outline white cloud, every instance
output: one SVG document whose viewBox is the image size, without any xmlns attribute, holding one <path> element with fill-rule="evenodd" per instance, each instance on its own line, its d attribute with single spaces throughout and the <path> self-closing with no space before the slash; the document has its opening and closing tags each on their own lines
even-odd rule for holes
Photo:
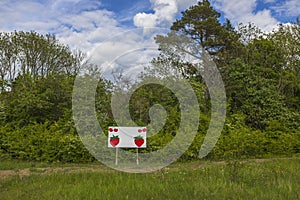
<svg viewBox="0 0 300 200">
<path fill-rule="evenodd" d="M 29 28 L 25 30 L 32 29 L 33 29 L 32 25 L 28 24 L 31 22 L 48 22 L 47 17 L 48 19 L 48 14 L 47 9 L 45 6 L 40 3 L 32 1 L 17 1 L 11 2 L 13 1 L 2 1 L 0 7 L 0 31 L 3 31 L 11 29 L 22 29 Z M 47 28 L 48 30 L 52 24 L 48 24 L 50 25 L 46 27 L 44 25 L 43 28 Z M 24 23 L 24 28 L 23 26 Z"/>
<path fill-rule="evenodd" d="M 56 31 L 56 35 L 62 43 L 67 44 L 73 48 L 79 49 L 87 53 L 91 51 L 95 45 L 104 41 L 120 32 L 125 31 L 119 26 L 118 22 L 114 18 L 114 13 L 104 10 L 96 10 L 94 11 L 86 11 L 76 15 L 65 15 L 61 17 L 60 21 L 59 26 Z"/>
<path fill-rule="evenodd" d="M 134 22 L 135 26 L 140 27 L 154 27 L 156 26 L 158 22 L 158 18 L 157 15 L 153 14 L 147 14 L 143 12 L 144 13 L 139 13 L 135 15 L 134 20 Z"/>
<path fill-rule="evenodd" d="M 134 17 L 134 24 L 135 26 L 144 28 L 147 27 L 153 27 L 157 26 L 164 27 L 169 27 L 174 20 L 175 20 L 175 16 L 181 11 L 185 10 L 186 9 L 190 6 L 198 2 L 196 1 L 198 0 L 186 0 L 188 1 L 180 0 L 150 0 L 154 13 L 137 13 Z"/>
<path fill-rule="evenodd" d="M 279 22 L 272 16 L 271 9 L 266 9 L 255 12 L 257 7 L 257 0 L 212 0 L 212 6 L 220 10 L 224 13 L 226 18 L 230 19 L 234 24 L 242 23 L 246 24 L 250 22 L 255 24 L 265 31 L 271 31 Z M 134 17 L 134 22 L 135 26 L 140 27 L 152 27 L 156 26 L 161 27 L 169 27 L 179 12 L 187 9 L 198 2 L 197 0 L 186 0 L 188 1 L 180 0 L 150 0 L 154 13 L 137 13 Z M 290 13 L 293 13 L 297 11 L 297 9 L 291 8 L 292 3 L 296 8 L 296 2 L 300 2 L 299 0 L 288 0 L 291 2 L 286 4 L 290 9 Z M 264 0 L 264 3 L 274 3 L 276 0 Z"/>
<path fill-rule="evenodd" d="M 92 63 L 96 64 L 102 68 L 104 76 L 112 80 L 112 69 L 117 70 L 123 70 L 124 75 L 133 78 L 135 78 L 152 59 L 152 58 L 157 57 L 159 53 L 158 49 L 158 45 L 155 43 L 154 38 L 157 34 L 163 34 L 166 29 L 153 28 L 152 31 L 146 31 L 142 28 L 123 32 L 108 40 L 98 44 L 91 52 L 89 58 Z"/>
<path fill-rule="evenodd" d="M 72 47 L 79 49 L 85 52 L 90 52 L 95 45 L 102 42 L 124 30 L 118 26 L 118 22 L 112 17 L 112 13 L 105 11 L 100 11 L 96 11 L 84 12 L 79 15 L 70 17 L 68 16 L 60 20 L 67 25 L 63 25 L 61 30 L 56 34 L 59 38 L 61 42 L 68 44 Z"/>
<path fill-rule="evenodd" d="M 198 0 L 176 0 L 178 6 L 178 10 L 181 11 L 183 11 L 187 9 L 191 6 L 197 4 Z"/>
<path fill-rule="evenodd" d="M 272 18 L 271 11 L 269 10 L 263 10 L 261 11 L 260 11 L 255 14 L 251 14 L 247 16 L 246 15 L 244 19 L 242 18 L 240 19 L 242 19 L 244 23 L 246 23 L 248 19 L 248 22 L 253 22 L 256 26 L 260 27 L 263 31 L 268 31 L 268 32 L 273 30 L 273 29 L 277 27 L 278 23 L 278 22 L 273 16 Z"/>
<path fill-rule="evenodd" d="M 59 25 L 59 23 L 55 21 L 40 21 L 32 20 L 34 21 L 17 22 L 15 23 L 16 27 L 21 27 L 20 30 L 35 30 L 41 33 L 46 33 L 49 32 L 45 30 L 49 30 L 53 27 L 58 27 Z"/>
<path fill-rule="evenodd" d="M 257 0 L 229 0 L 231 1 L 223 0 L 214 0 L 213 5 L 218 9 L 224 12 L 226 18 L 230 20 L 235 24 L 242 23 L 247 24 L 250 22 L 255 24 L 264 31 L 271 31 L 279 23 L 271 14 L 271 10 L 265 9 L 261 11 L 255 12 L 257 4 Z"/>
<path fill-rule="evenodd" d="M 107 62 L 112 60 L 123 53 L 148 46 L 154 45 L 153 38 L 145 38 L 142 33 L 137 34 L 124 32 L 129 28 L 120 25 L 116 18 L 115 13 L 97 7 L 96 3 L 92 5 L 83 0 L 69 0 L 47 1 L 47 3 L 43 3 L 35 1 L 7 0 L 2 0 L 0 4 L 0 31 L 6 31 L 23 30 L 25 31 L 34 30 L 41 33 L 54 33 L 61 43 L 67 44 L 73 49 L 79 49 L 88 54 L 93 62 L 106 69 L 106 74 L 110 74 L 111 70 L 107 65 Z M 138 70 L 141 70 L 141 63 L 148 63 L 153 57 L 152 53 L 142 51 L 138 52 L 129 53 L 129 54 L 117 60 L 129 69 L 125 69 L 131 74 Z M 116 37 L 112 40 L 108 38 L 121 34 L 120 36 Z M 120 67 L 119 64 L 114 64 L 115 67 Z M 147 32 L 148 35 L 153 33 Z"/>
<path fill-rule="evenodd" d="M 121 27 L 117 19 L 118 17 L 112 12 L 103 9 L 99 7 L 101 4 L 99 0 L 93 0 L 89 1 L 81 0 L 50 0 L 46 1 L 30 0 L 25 1 L 21 0 L 1 0 L 0 5 L 0 31 L 24 30 L 25 31 L 34 30 L 41 33 L 54 33 L 61 42 L 70 45 L 71 48 L 77 48 L 85 52 L 89 52 L 94 46 L 110 37 L 127 29 L 126 27 Z M 139 13 L 134 16 L 134 22 L 137 27 L 153 27 L 159 25 L 169 28 L 169 26 L 175 19 L 175 15 L 197 2 L 197 0 L 149 0 L 155 13 Z"/>
<path fill-rule="evenodd" d="M 264 3 L 272 3 L 276 2 L 276 0 L 264 0 Z"/>
<path fill-rule="evenodd" d="M 116 20 L 113 12 L 98 8 L 100 4 L 98 0 L 84 1 L 86 0 L 55 0 L 43 1 L 29 0 L 25 1 L 19 0 L 1 0 L 0 5 L 0 31 L 8 31 L 20 30 L 27 31 L 34 30 L 42 34 L 49 33 L 54 33 L 61 42 L 68 45 L 74 49 L 79 49 L 85 52 L 89 52 L 95 44 L 108 38 L 122 30 Z"/>
<path fill-rule="evenodd" d="M 298 0 L 288 0 L 286 1 L 280 5 L 273 6 L 272 8 L 273 10 L 281 15 L 285 15 L 289 16 L 296 17 L 300 16 L 300 1 Z"/>
<path fill-rule="evenodd" d="M 75 14 L 80 13 L 83 11 L 86 11 L 97 10 L 101 4 L 102 3 L 98 0 L 91 0 L 87 1 L 81 0 L 50 0 L 49 2 L 48 0 L 48 5 L 51 9 L 52 10 L 56 12 L 54 13 L 60 13 L 64 14 L 67 13 L 71 13 Z"/>
</svg>

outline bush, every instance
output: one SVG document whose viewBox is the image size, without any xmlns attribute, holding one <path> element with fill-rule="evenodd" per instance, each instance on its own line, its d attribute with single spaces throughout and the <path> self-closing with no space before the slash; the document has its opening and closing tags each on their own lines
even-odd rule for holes
<svg viewBox="0 0 300 200">
<path fill-rule="evenodd" d="M 36 124 L 30 125 L 20 128 L 14 128 L 8 125 L 0 127 L 0 158 L 10 158 L 34 161 L 53 162 L 90 162 L 95 160 L 82 143 L 80 137 L 75 133 L 65 133 L 61 127 L 56 124 L 49 125 L 47 122 L 43 124 Z M 254 130 L 242 123 L 243 117 L 235 116 L 234 123 L 227 121 L 223 132 L 220 137 L 216 145 L 206 158 L 209 159 L 225 160 L 266 157 L 275 156 L 292 156 L 300 153 L 300 131 L 294 130 L 289 131 L 283 127 L 279 128 L 279 124 L 274 122 L 264 131 Z M 203 133 L 198 133 L 187 151 L 182 155 L 180 160 L 189 160 L 198 159 L 198 154 L 205 136 Z M 162 137 L 156 135 L 150 138 L 148 142 L 148 148 L 144 151 L 155 151 L 166 145 L 166 140 L 171 142 L 172 136 L 167 134 Z M 176 153 L 176 147 L 172 150 Z"/>
<path fill-rule="evenodd" d="M 259 130 L 253 130 L 247 127 L 231 130 L 227 133 L 221 135 L 218 142 L 211 153 L 209 155 L 210 158 L 217 159 L 232 159 L 255 158 L 275 156 L 291 156 L 300 152 L 299 149 L 300 144 L 299 140 L 300 136 L 300 132 L 288 133 L 283 132 L 279 131 L 267 131 L 263 132 Z"/>
<path fill-rule="evenodd" d="M 79 136 L 74 134 L 65 134 L 54 125 L 50 126 L 46 123 L 44 124 L 39 124 L 29 125 L 19 129 L 14 130 L 8 126 L 0 128 L 1 157 L 9 155 L 10 158 L 28 160 L 36 161 L 55 162 L 84 162 L 93 161 L 94 159 L 85 148 L 81 141 Z"/>
</svg>

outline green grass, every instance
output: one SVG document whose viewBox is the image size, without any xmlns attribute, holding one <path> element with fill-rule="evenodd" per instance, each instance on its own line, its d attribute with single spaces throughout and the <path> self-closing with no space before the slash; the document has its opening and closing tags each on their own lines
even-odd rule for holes
<svg viewBox="0 0 300 200">
<path fill-rule="evenodd" d="M 284 159 L 259 163 L 252 161 L 249 162 L 225 165 L 221 164 L 213 165 L 206 162 L 196 162 L 180 164 L 176 164 L 158 172 L 143 174 L 130 174 L 111 170 L 94 172 L 89 171 L 68 173 L 64 172 L 53 172 L 49 174 L 33 174 L 29 176 L 13 176 L 0 180 L 0 199 L 29 199 L 103 199 L 134 199 L 204 199 L 300 199 L 300 159 Z M 92 167 L 97 168 L 97 164 Z"/>
<path fill-rule="evenodd" d="M 32 161 L 30 162 L 28 161 L 4 159 L 0 159 L 0 170 L 19 170 L 27 168 L 33 169 L 35 168 L 54 167 L 81 167 L 94 166 L 98 166 L 96 167 L 103 165 L 99 162 L 95 162 L 97 161 L 87 164 L 69 163 L 54 163 L 38 162 Z"/>
</svg>

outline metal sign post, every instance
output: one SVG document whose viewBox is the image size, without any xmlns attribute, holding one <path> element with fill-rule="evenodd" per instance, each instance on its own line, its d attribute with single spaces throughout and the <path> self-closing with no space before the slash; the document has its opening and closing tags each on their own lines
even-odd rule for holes
<svg viewBox="0 0 300 200">
<path fill-rule="evenodd" d="M 138 166 L 139 164 L 139 160 L 138 149 L 140 148 L 136 148 L 136 162 Z"/>
<path fill-rule="evenodd" d="M 118 165 L 118 148 L 114 148 L 116 149 L 115 160 L 115 165 Z"/>
</svg>

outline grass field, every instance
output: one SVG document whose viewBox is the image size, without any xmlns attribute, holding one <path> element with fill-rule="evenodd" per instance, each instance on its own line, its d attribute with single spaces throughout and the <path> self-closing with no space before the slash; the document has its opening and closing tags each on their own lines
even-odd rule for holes
<svg viewBox="0 0 300 200">
<path fill-rule="evenodd" d="M 164 169 L 153 173 L 141 174 L 132 174 L 115 171 L 100 164 L 60 165 L 49 165 L 40 163 L 36 163 L 9 161 L 2 161 L 0 165 L 0 200 L 29 199 L 104 199 L 112 199 L 116 200 L 121 199 L 186 199 L 289 199 L 293 200 L 300 199 L 300 159 L 294 158 L 289 159 L 252 160 L 243 162 L 226 163 L 222 162 L 211 162 L 197 161 L 189 163 L 175 163 Z"/>
</svg>

